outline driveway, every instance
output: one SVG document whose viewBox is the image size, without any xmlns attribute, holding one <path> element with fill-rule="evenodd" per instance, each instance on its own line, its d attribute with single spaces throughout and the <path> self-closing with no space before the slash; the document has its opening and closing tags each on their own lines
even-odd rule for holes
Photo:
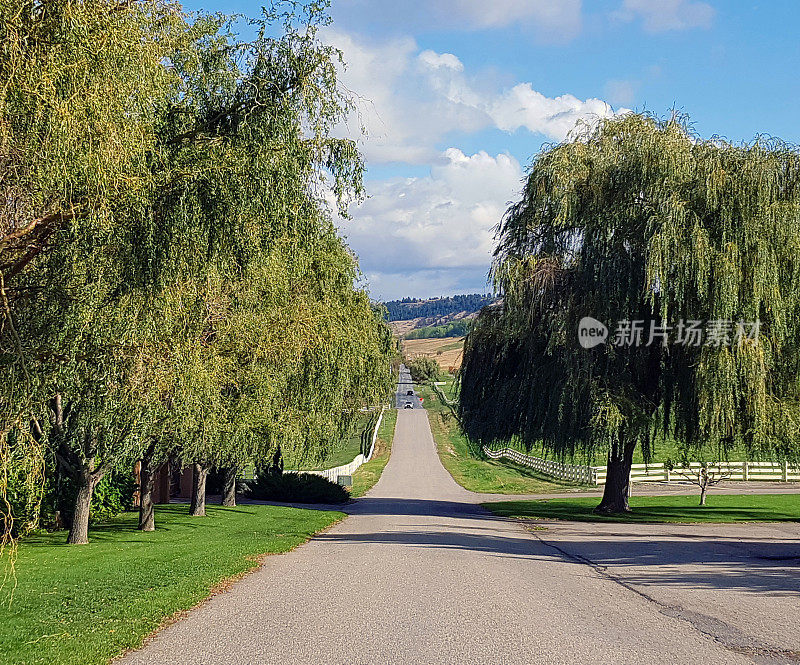
<svg viewBox="0 0 800 665">
<path fill-rule="evenodd" d="M 419 663 L 424 665 L 465 663 L 520 664 L 677 664 L 800 663 L 800 568 L 800 530 L 797 525 L 694 526 L 542 524 L 534 531 L 516 522 L 493 517 L 477 505 L 484 498 L 458 487 L 439 462 L 424 409 L 400 409 L 390 462 L 373 491 L 347 508 L 351 517 L 290 553 L 269 557 L 264 566 L 161 632 L 142 649 L 121 659 L 125 664 L 272 664 Z"/>
</svg>

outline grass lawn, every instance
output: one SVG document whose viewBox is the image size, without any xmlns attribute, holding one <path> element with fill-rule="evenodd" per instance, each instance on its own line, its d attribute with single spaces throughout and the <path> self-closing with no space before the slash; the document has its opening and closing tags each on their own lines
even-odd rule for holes
<svg viewBox="0 0 800 665">
<path fill-rule="evenodd" d="M 699 495 L 667 496 L 634 496 L 630 498 L 631 514 L 608 516 L 597 515 L 591 512 L 599 504 L 599 498 L 578 497 L 566 499 L 485 503 L 484 507 L 501 516 L 520 518 L 593 522 L 673 522 L 696 523 L 769 522 L 800 521 L 800 494 L 730 495 L 715 495 L 710 491 L 706 506 L 699 506 Z"/>
<path fill-rule="evenodd" d="M 64 532 L 33 536 L 21 542 L 15 569 L 17 585 L 10 606 L 8 600 L 15 581 L 9 578 L 0 594 L 0 661 L 4 664 L 89 665 L 103 663 L 128 648 L 138 646 L 166 618 L 205 599 L 219 584 L 254 567 L 262 554 L 286 552 L 343 517 L 343 513 L 313 511 L 282 507 L 249 505 L 232 508 L 209 506 L 206 518 L 189 518 L 186 505 L 157 506 L 156 516 L 157 532 L 145 534 L 136 529 L 137 515 L 129 512 L 113 522 L 90 529 L 90 545 L 66 546 Z"/>
<path fill-rule="evenodd" d="M 353 477 L 353 485 L 350 491 L 351 497 L 356 498 L 364 495 L 379 479 L 385 467 L 389 460 L 397 417 L 397 409 L 391 408 L 385 411 L 375 444 L 375 450 L 371 459 L 356 470 Z"/>
<path fill-rule="evenodd" d="M 563 492 L 573 489 L 583 489 L 586 487 L 545 476 L 531 469 L 503 460 L 480 459 L 471 453 L 469 443 L 461 432 L 457 421 L 450 408 L 441 402 L 429 386 L 417 386 L 416 390 L 424 399 L 423 404 L 427 410 L 434 438 L 440 458 L 444 466 L 457 482 L 468 490 L 483 493 L 520 494 Z M 443 386 L 446 394 L 450 392 L 451 386 Z"/>
</svg>

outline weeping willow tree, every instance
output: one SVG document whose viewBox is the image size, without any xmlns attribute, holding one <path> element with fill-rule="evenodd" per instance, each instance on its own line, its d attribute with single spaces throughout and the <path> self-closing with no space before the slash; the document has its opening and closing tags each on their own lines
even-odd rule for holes
<svg viewBox="0 0 800 665">
<path fill-rule="evenodd" d="M 0 55 L 8 82 L 3 91 L 2 160 L 4 196 L 15 203 L 15 216 L 3 218 L 0 241 L 4 312 L 0 340 L 3 471 L 21 468 L 20 457 L 36 477 L 42 460 L 20 445 L 25 440 L 79 486 L 69 542 L 87 543 L 89 510 L 94 487 L 108 470 L 144 457 L 146 470 L 173 452 L 192 464 L 233 466 L 264 451 L 265 441 L 285 439 L 312 452 L 327 445 L 343 415 L 389 388 L 386 334 L 364 295 L 354 291 L 355 261 L 336 233 L 322 200 L 332 190 L 340 206 L 361 195 L 362 162 L 352 142 L 331 138 L 331 129 L 351 108 L 336 81 L 337 52 L 318 41 L 317 29 L 326 19 L 323 4 L 291 5 L 253 22 L 257 38 L 246 42 L 231 34 L 225 18 L 201 16 L 190 22 L 172 2 L 62 1 L 0 4 L 12 42 Z M 152 528 L 152 513 L 142 512 L 142 528 Z"/>
<path fill-rule="evenodd" d="M 637 444 L 647 461 L 659 436 L 675 437 L 686 450 L 707 450 L 721 455 L 737 444 L 757 455 L 788 456 L 796 453 L 800 439 L 800 157 L 795 147 L 761 138 L 746 146 L 694 136 L 684 118 L 658 119 L 635 114 L 604 121 L 575 141 L 543 151 L 533 163 L 521 200 L 510 208 L 500 227 L 492 274 L 503 305 L 484 310 L 467 340 L 461 376 L 461 415 L 468 434 L 485 443 L 518 439 L 528 447 L 540 443 L 557 456 L 608 454 L 608 478 L 598 511 L 626 511 L 630 465 Z M 611 328 L 608 342 L 586 349 L 578 343 L 579 322 L 588 315 Z M 699 345 L 686 332 L 699 324 L 705 336 Z M 752 322 L 759 322 L 758 334 L 752 334 Z"/>
<path fill-rule="evenodd" d="M 78 494 L 85 498 L 106 470 L 103 451 L 115 450 L 132 434 L 137 417 L 124 397 L 129 355 L 125 347 L 130 341 L 138 305 L 116 289 L 123 271 L 115 257 L 122 230 L 147 197 L 153 173 L 149 161 L 157 142 L 154 122 L 157 101 L 170 97 L 175 77 L 163 63 L 175 48 L 182 19 L 176 7 L 164 2 L 0 0 L 0 194 L 3 200 L 0 221 L 0 469 L 2 500 L 9 498 L 8 478 L 14 478 L 16 496 L 27 496 L 26 520 L 12 527 L 10 503 L 4 502 L 5 536 L 35 526 L 45 464 L 57 465 L 80 485 Z M 85 511 L 81 510 L 69 540 L 83 543 Z"/>
<path fill-rule="evenodd" d="M 320 455 L 359 407 L 389 393 L 388 333 L 363 293 L 355 291 L 356 262 L 335 231 L 323 196 L 331 189 L 341 209 L 361 194 L 363 165 L 352 141 L 331 138 L 331 130 L 352 107 L 335 80 L 339 53 L 318 41 L 317 30 L 327 20 L 323 7 L 312 2 L 297 13 L 269 13 L 255 23 L 257 39 L 246 43 L 227 35 L 224 22 L 217 18 L 202 19 L 194 28 L 192 48 L 173 57 L 172 64 L 181 81 L 181 93 L 163 117 L 161 157 L 166 167 L 152 213 L 130 229 L 130 246 L 137 266 L 147 266 L 139 278 L 162 289 L 168 299 L 177 276 L 193 295 L 185 304 L 192 313 L 180 334 L 169 334 L 183 359 L 175 369 L 171 440 L 179 441 L 178 455 L 194 468 L 192 515 L 204 515 L 205 477 L 213 465 L 231 470 L 250 460 L 265 458 L 269 450 L 295 448 L 307 455 Z"/>
</svg>

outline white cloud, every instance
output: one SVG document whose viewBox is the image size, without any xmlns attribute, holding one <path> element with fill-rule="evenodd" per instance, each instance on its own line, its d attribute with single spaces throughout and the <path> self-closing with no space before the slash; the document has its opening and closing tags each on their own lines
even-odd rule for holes
<svg viewBox="0 0 800 665">
<path fill-rule="evenodd" d="M 466 269 L 475 275 L 485 276 L 493 248 L 493 228 L 500 220 L 510 202 L 519 196 L 523 174 L 520 164 L 511 155 L 501 154 L 494 157 L 482 151 L 472 155 L 466 155 L 458 149 L 450 148 L 443 154 L 443 163 L 433 166 L 429 177 L 395 178 L 368 184 L 370 199 L 352 210 L 353 220 L 341 222 L 340 226 L 350 245 L 360 257 L 362 269 L 369 275 L 458 270 Z"/>
<path fill-rule="evenodd" d="M 439 84 L 449 76 L 460 75 L 459 68 L 463 67 L 456 56 L 425 51 L 421 53 L 412 38 L 396 38 L 377 43 L 369 43 L 347 34 L 328 30 L 324 37 L 344 52 L 347 69 L 340 75 L 344 85 L 356 95 L 357 115 L 349 120 L 347 133 L 353 138 L 359 138 L 362 125 L 368 136 L 361 147 L 368 162 L 402 162 L 416 164 L 428 164 L 438 156 L 437 144 L 450 130 L 477 131 L 490 123 L 482 112 L 462 104 L 451 102 Z"/>
<path fill-rule="evenodd" d="M 436 159 L 439 147 L 451 132 L 471 133 L 492 128 L 512 132 L 522 128 L 556 142 L 565 139 L 578 121 L 610 116 L 615 112 L 606 102 L 595 98 L 581 100 L 569 94 L 550 98 L 535 90 L 531 83 L 520 83 L 508 89 L 498 89 L 490 78 L 467 72 L 457 55 L 426 50 L 420 52 L 414 40 L 409 38 L 398 38 L 378 43 L 371 43 L 337 31 L 327 30 L 324 37 L 343 51 L 348 67 L 341 77 L 347 88 L 358 94 L 358 117 L 351 120 L 348 135 L 358 139 L 361 124 L 366 128 L 368 137 L 363 144 L 363 151 L 368 162 L 402 162 L 427 165 Z"/>
<path fill-rule="evenodd" d="M 610 116 L 616 112 L 605 101 L 594 98 L 582 100 L 569 93 L 551 98 L 539 92 L 527 81 L 504 87 L 484 72 L 471 72 L 455 54 L 420 49 L 414 39 L 401 37 L 375 42 L 326 28 L 323 38 L 343 51 L 348 68 L 340 74 L 345 86 L 356 94 L 358 113 L 342 131 L 361 141 L 360 129 L 363 124 L 368 134 L 360 144 L 368 164 L 399 163 L 430 166 L 430 174 L 423 177 L 397 177 L 366 182 L 370 199 L 351 210 L 352 219 L 339 224 L 370 282 L 372 293 L 383 298 L 482 290 L 494 246 L 493 231 L 511 202 L 518 199 L 524 173 L 518 161 L 508 154 L 491 155 L 482 150 L 470 155 L 452 146 L 451 135 L 474 134 L 483 130 L 526 131 L 549 140 L 563 141 L 578 122 Z"/>
<path fill-rule="evenodd" d="M 643 21 L 644 29 L 652 33 L 693 28 L 705 28 L 710 27 L 716 13 L 715 9 L 706 2 L 691 0 L 623 0 L 623 6 L 616 15 L 623 20 L 630 21 L 639 18 Z"/>
<path fill-rule="evenodd" d="M 419 61 L 431 69 L 436 69 L 440 67 L 444 67 L 456 71 L 463 71 L 464 67 L 460 60 L 454 55 L 449 53 L 439 54 L 431 50 L 426 50 L 419 54 Z"/>
<path fill-rule="evenodd" d="M 591 121 L 600 118 L 612 116 L 615 112 L 610 105 L 600 99 L 592 98 L 583 101 L 569 94 L 549 98 L 533 89 L 530 83 L 520 83 L 489 103 L 489 112 L 497 127 L 502 130 L 513 131 L 523 127 L 532 132 L 539 133 L 552 139 L 559 140 L 566 138 L 579 121 Z"/>
</svg>

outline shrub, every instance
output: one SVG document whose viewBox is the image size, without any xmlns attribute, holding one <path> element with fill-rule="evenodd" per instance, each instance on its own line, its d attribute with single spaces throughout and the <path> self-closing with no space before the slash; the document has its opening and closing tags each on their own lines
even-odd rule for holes
<svg viewBox="0 0 800 665">
<path fill-rule="evenodd" d="M 253 499 L 301 503 L 343 503 L 349 500 L 350 496 L 348 491 L 343 487 L 331 482 L 323 477 L 312 474 L 284 473 L 260 473 L 256 480 L 247 482 L 246 496 Z"/>
<path fill-rule="evenodd" d="M 437 361 L 432 358 L 424 356 L 421 356 L 414 359 L 408 366 L 408 368 L 415 383 L 420 383 L 438 380 L 440 372 L 440 367 Z"/>
<path fill-rule="evenodd" d="M 136 486 L 132 472 L 125 470 L 113 470 L 102 478 L 95 488 L 91 501 L 90 514 L 90 521 L 94 524 L 106 521 L 122 513 L 133 509 L 133 498 Z M 75 497 L 77 490 L 74 481 L 52 470 L 47 474 L 42 511 L 43 527 L 67 527 L 71 524 Z M 56 521 L 56 512 L 60 514 Z"/>
</svg>

